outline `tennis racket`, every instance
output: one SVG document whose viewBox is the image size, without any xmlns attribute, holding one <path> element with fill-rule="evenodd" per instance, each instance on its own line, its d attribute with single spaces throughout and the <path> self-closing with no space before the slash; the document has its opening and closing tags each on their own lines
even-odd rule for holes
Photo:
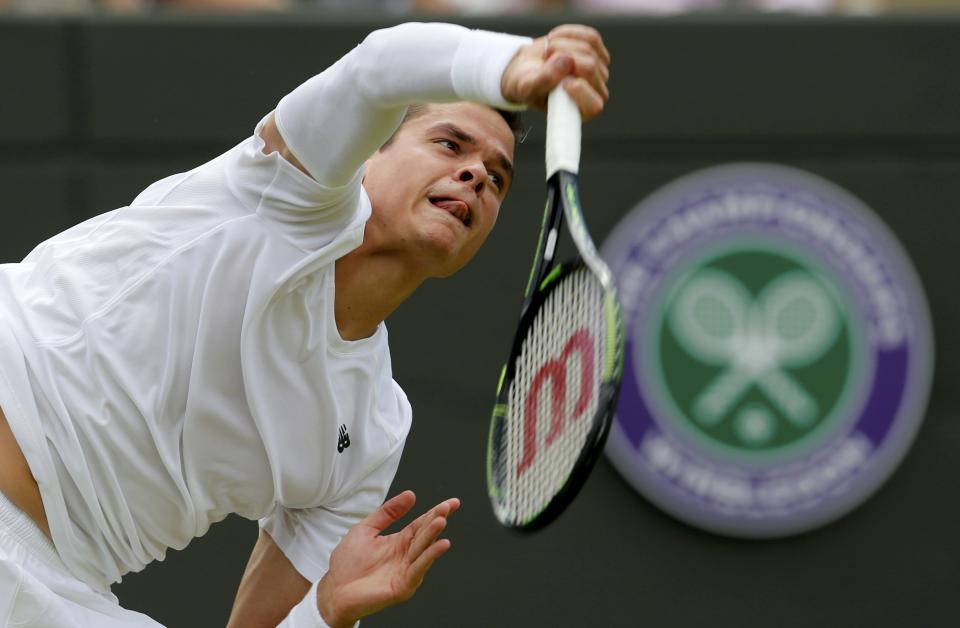
<svg viewBox="0 0 960 628">
<path fill-rule="evenodd" d="M 550 523 L 569 505 L 584 483 L 604 445 L 615 410 L 623 362 L 623 322 L 612 273 L 600 257 L 587 230 L 580 207 L 578 177 L 582 121 L 577 106 L 560 86 L 548 98 L 546 150 L 547 200 L 535 256 L 509 358 L 502 371 L 488 436 L 487 471 L 488 489 L 495 516 L 507 528 L 531 531 Z M 553 263 L 564 215 L 579 255 L 564 264 Z"/>
</svg>

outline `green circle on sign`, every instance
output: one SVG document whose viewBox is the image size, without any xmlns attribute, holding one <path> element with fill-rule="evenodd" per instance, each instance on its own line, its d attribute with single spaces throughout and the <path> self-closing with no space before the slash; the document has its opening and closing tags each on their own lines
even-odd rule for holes
<svg viewBox="0 0 960 628">
<path fill-rule="evenodd" d="M 683 431 L 710 448 L 752 458 L 766 454 L 778 455 L 806 446 L 817 435 L 827 430 L 850 392 L 855 369 L 857 340 L 850 326 L 848 310 L 835 284 L 815 269 L 816 265 L 768 248 L 747 245 L 731 247 L 692 266 L 673 284 L 660 307 L 651 356 L 659 373 L 660 393 L 675 411 L 670 413 Z"/>
</svg>

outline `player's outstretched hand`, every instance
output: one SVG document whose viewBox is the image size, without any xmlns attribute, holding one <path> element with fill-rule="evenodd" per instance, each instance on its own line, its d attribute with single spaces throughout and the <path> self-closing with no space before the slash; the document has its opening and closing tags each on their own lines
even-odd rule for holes
<svg viewBox="0 0 960 628">
<path fill-rule="evenodd" d="M 501 92 L 507 100 L 545 110 L 548 95 L 556 85 L 564 81 L 564 87 L 579 107 L 584 122 L 600 114 L 609 96 L 608 86 L 610 55 L 600 35 L 594 28 L 582 25 L 563 25 L 555 28 L 547 35 L 536 39 L 518 51 L 505 70 L 501 79 Z"/>
<path fill-rule="evenodd" d="M 435 560 L 450 548 L 450 540 L 437 538 L 446 526 L 447 518 L 460 507 L 460 500 L 453 498 L 440 503 L 396 533 L 388 535 L 381 534 L 386 528 L 409 512 L 417 499 L 412 491 L 406 491 L 387 501 L 377 510 L 351 529 L 343 538 L 331 555 L 328 571 L 318 585 L 317 602 L 324 621 L 334 628 L 352 625 L 361 618 L 412 597 Z"/>
</svg>

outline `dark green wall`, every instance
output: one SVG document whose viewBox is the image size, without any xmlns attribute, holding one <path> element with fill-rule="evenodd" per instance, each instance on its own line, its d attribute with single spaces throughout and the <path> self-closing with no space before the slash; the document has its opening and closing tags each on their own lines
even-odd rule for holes
<svg viewBox="0 0 960 628">
<path fill-rule="evenodd" d="M 735 541 L 698 532 L 660 513 L 627 485 L 604 459 L 569 513 L 536 537 L 519 537 L 498 529 L 488 507 L 482 470 L 488 411 L 519 303 L 542 203 L 542 116 L 530 116 L 536 129 L 517 155 L 520 177 L 489 245 L 456 280 L 428 284 L 390 320 L 395 374 L 414 404 L 416 419 L 395 487 L 417 489 L 423 505 L 456 494 L 465 502 L 449 531 L 454 545 L 413 601 L 365 622 L 368 626 L 398 626 L 891 627 L 960 625 L 955 592 L 960 579 L 960 401 L 956 393 L 960 299 L 956 294 L 960 221 L 960 20 L 717 18 L 671 20 L 591 19 L 602 30 L 614 57 L 609 112 L 585 129 L 582 196 L 598 242 L 632 206 L 662 184 L 701 167 L 735 161 L 766 161 L 796 166 L 826 177 L 861 198 L 890 225 L 912 257 L 927 289 L 937 338 L 936 377 L 927 420 L 902 467 L 874 498 L 836 524 L 793 539 L 762 542 Z M 317 16 L 237 19 L 0 19 L 0 261 L 15 261 L 40 240 L 83 218 L 124 204 L 149 182 L 206 160 L 242 139 L 284 93 L 349 50 L 371 29 L 389 23 L 380 18 L 331 19 Z M 175 627 L 223 625 L 256 525 L 232 517 L 199 541 L 115 588 L 123 602 Z M 470 23 L 527 34 L 542 34 L 560 18 Z"/>
</svg>

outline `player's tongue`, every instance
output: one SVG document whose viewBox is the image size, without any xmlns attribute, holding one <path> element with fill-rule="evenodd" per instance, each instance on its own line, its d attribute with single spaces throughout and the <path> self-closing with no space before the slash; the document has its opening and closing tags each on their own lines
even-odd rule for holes
<svg viewBox="0 0 960 628">
<path fill-rule="evenodd" d="M 442 197 L 431 197 L 430 202 L 434 205 L 449 212 L 462 221 L 465 221 L 469 212 L 468 206 L 462 201 L 454 199 Z"/>
</svg>

